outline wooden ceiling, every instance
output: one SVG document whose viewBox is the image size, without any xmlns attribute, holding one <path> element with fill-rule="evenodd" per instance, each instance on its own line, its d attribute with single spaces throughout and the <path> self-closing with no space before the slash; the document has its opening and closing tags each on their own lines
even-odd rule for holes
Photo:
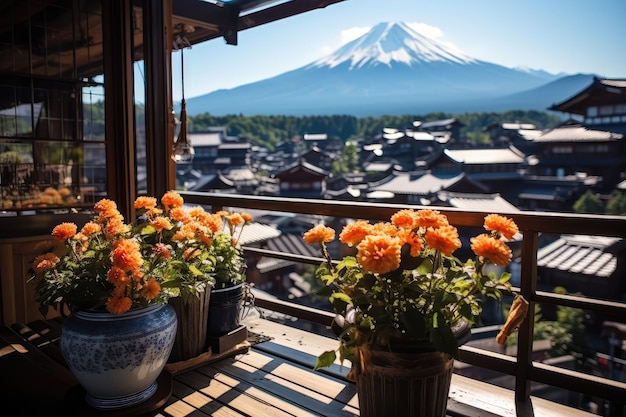
<svg viewBox="0 0 626 417">
<path fill-rule="evenodd" d="M 80 2 L 78 8 L 75 2 L 64 0 L 5 0 L 0 3 L 0 74 L 30 74 L 55 79 L 86 79 L 102 73 L 102 27 L 100 2 L 91 0 Z M 345 0 L 233 0 L 229 1 L 207 0 L 174 0 L 172 14 L 173 38 L 182 33 L 191 45 L 221 37 L 229 44 L 237 45 L 237 32 L 330 5 Z M 134 11 L 135 60 L 143 60 L 142 0 L 136 0 Z"/>
</svg>

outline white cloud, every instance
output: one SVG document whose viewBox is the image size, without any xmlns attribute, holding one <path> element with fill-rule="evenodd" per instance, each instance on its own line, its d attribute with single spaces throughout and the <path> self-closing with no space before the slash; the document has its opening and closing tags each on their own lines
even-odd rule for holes
<svg viewBox="0 0 626 417">
<path fill-rule="evenodd" d="M 430 25 L 423 23 L 414 22 L 412 23 L 408 23 L 406 24 L 419 33 L 426 36 L 433 38 L 440 38 L 444 36 L 443 31 L 439 28 L 435 26 Z"/>
<path fill-rule="evenodd" d="M 347 43 L 360 37 L 370 31 L 371 27 L 354 27 L 340 32 L 341 38 L 341 46 Z"/>
</svg>

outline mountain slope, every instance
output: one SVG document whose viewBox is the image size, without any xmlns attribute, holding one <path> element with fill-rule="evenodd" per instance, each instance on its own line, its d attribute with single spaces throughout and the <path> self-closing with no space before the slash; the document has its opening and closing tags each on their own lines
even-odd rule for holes
<svg viewBox="0 0 626 417">
<path fill-rule="evenodd" d="M 381 23 L 361 37 L 343 46 L 331 54 L 303 67 L 264 80 L 227 90 L 220 90 L 187 100 L 188 113 L 195 114 L 207 112 L 214 115 L 233 114 L 255 115 L 260 114 L 310 115 L 315 114 L 349 114 L 357 116 L 376 116 L 384 114 L 410 114 L 440 111 L 498 111 L 516 108 L 514 104 L 501 97 L 508 96 L 541 86 L 555 79 L 546 72 L 523 69 L 513 69 L 473 58 L 451 46 L 418 33 L 405 23 Z M 488 100 L 499 98 L 491 105 Z"/>
</svg>

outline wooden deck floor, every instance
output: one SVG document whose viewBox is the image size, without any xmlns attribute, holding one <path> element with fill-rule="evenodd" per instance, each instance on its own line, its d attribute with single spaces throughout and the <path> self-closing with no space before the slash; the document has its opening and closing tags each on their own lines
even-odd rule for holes
<svg viewBox="0 0 626 417">
<path fill-rule="evenodd" d="M 100 412 L 80 403 L 80 389 L 70 372 L 59 361 L 59 351 L 54 339 L 58 340 L 60 328 L 57 322 L 41 322 L 26 326 L 2 327 L 0 331 L 0 401 L 4 410 L 17 410 L 18 413 L 4 415 L 89 416 L 131 416 L 194 417 L 213 416 L 217 417 L 346 416 L 359 416 L 356 386 L 343 378 L 349 369 L 337 365 L 324 372 L 312 372 L 315 356 L 321 352 L 336 346 L 335 340 L 272 322 L 257 317 L 245 323 L 254 340 L 235 351 L 222 355 L 216 355 L 211 360 L 183 370 L 174 370 L 163 378 L 167 393 L 156 407 Z M 575 417 L 592 415 L 536 398 L 522 405 L 515 405 L 511 391 L 454 374 L 449 403 L 449 416 L 562 416 Z M 21 328 L 22 334 L 15 333 Z"/>
</svg>

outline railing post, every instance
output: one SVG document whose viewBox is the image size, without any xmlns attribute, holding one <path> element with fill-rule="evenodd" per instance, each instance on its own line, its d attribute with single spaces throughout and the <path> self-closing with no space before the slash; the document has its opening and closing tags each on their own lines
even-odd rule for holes
<svg viewBox="0 0 626 417">
<path fill-rule="evenodd" d="M 527 401 L 530 395 L 531 386 L 531 382 L 529 378 L 532 365 L 534 323 L 535 305 L 535 295 L 537 283 L 537 265 L 538 233 L 530 230 L 524 230 L 523 233 L 521 266 L 521 279 L 520 290 L 521 294 L 529 303 L 528 316 L 519 329 L 517 353 L 517 360 L 515 386 L 515 398 L 516 402 L 520 402 Z"/>
</svg>

